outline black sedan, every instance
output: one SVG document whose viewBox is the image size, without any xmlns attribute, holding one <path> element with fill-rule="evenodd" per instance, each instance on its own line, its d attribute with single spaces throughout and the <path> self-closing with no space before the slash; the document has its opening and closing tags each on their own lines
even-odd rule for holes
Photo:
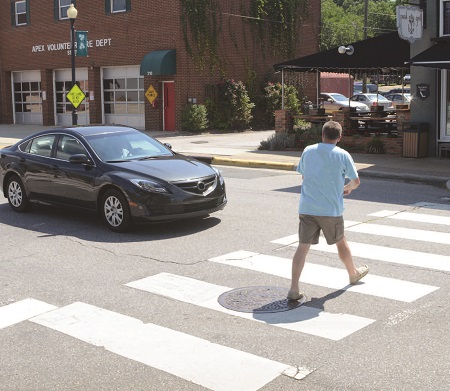
<svg viewBox="0 0 450 391">
<path fill-rule="evenodd" d="M 108 227 L 115 232 L 124 232 L 135 222 L 169 221 L 204 216 L 224 208 L 227 202 L 224 180 L 219 171 L 205 163 L 176 153 L 155 139 L 136 129 L 122 126 L 88 126 L 46 130 L 27 137 L 14 145 L 0 150 L 0 186 L 12 209 L 17 212 L 26 212 L 33 203 L 37 203 L 76 207 L 93 210 L 99 213 Z"/>
</svg>

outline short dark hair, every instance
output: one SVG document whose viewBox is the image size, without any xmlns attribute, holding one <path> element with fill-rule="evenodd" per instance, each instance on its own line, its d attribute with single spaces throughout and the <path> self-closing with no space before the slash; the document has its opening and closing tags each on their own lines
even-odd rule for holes
<svg viewBox="0 0 450 391">
<path fill-rule="evenodd" d="M 323 135 L 326 139 L 333 140 L 338 140 L 342 135 L 342 127 L 339 122 L 333 121 L 328 121 L 326 122 L 325 122 L 322 129 Z"/>
</svg>

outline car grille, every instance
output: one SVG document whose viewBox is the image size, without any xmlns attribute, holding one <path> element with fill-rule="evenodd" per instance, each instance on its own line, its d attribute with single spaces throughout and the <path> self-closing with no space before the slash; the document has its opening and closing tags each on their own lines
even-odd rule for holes
<svg viewBox="0 0 450 391">
<path fill-rule="evenodd" d="M 171 183 L 184 191 L 194 194 L 202 195 L 206 195 L 212 192 L 215 188 L 217 184 L 217 177 L 214 175 L 210 175 L 212 176 L 205 177 L 191 181 L 181 182 L 173 182 Z"/>
<path fill-rule="evenodd" d="M 211 200 L 192 203 L 185 204 L 167 205 L 150 205 L 148 208 L 150 213 L 154 215 L 170 215 L 188 213 L 201 211 L 205 210 L 212 209 L 221 205 L 224 201 L 224 196 Z"/>
</svg>

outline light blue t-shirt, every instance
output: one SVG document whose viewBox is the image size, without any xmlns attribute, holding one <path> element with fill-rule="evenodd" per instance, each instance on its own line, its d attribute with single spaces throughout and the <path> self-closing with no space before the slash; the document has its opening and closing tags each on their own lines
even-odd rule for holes
<svg viewBox="0 0 450 391">
<path fill-rule="evenodd" d="M 358 178 L 358 174 L 352 158 L 349 153 L 333 144 L 323 143 L 307 146 L 304 150 L 297 168 L 297 171 L 304 176 L 301 191 L 299 206 L 299 214 L 305 214 L 319 216 L 342 216 L 344 211 L 343 190 L 345 183 L 345 178 L 354 179 Z"/>
</svg>

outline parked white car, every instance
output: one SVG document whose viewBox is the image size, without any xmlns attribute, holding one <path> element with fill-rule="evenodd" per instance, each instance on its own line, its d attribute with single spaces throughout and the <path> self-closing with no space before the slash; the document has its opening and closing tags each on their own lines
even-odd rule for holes
<svg viewBox="0 0 450 391">
<path fill-rule="evenodd" d="M 337 93 L 320 93 L 320 98 L 324 101 L 322 103 L 326 113 L 331 113 L 340 110 L 344 107 L 349 107 L 349 103 L 351 107 L 355 107 L 357 112 L 368 112 L 369 108 L 365 103 L 349 101 L 349 98 L 341 94 Z"/>
<path fill-rule="evenodd" d="M 411 100 L 411 96 L 410 93 L 403 93 L 405 94 L 397 93 L 391 93 L 393 94 L 389 94 L 385 95 L 386 99 L 390 100 L 394 108 L 397 108 L 397 105 L 407 105 L 409 106 Z"/>
<path fill-rule="evenodd" d="M 383 106 L 385 110 L 389 109 L 392 105 L 390 101 L 380 94 L 371 94 L 367 93 L 365 94 L 358 94 L 354 95 L 349 99 L 352 101 L 366 104 L 369 108 L 372 106 Z"/>
</svg>

